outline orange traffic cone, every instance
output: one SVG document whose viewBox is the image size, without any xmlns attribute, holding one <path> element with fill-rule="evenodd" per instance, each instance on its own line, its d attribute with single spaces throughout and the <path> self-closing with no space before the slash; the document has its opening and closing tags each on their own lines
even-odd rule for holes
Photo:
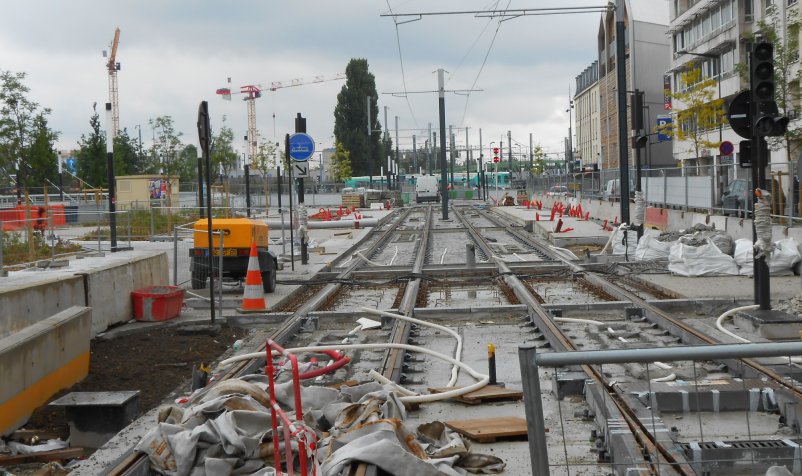
<svg viewBox="0 0 802 476">
<path fill-rule="evenodd" d="M 266 311 L 266 303 L 264 297 L 263 283 L 258 258 L 256 243 L 252 242 L 245 283 L 244 293 L 241 310 L 247 312 L 262 311 Z"/>
</svg>

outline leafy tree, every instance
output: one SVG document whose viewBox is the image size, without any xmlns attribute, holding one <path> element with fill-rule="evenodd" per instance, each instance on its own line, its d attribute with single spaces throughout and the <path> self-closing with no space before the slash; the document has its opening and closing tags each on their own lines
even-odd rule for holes
<svg viewBox="0 0 802 476">
<path fill-rule="evenodd" d="M 139 159 L 138 148 L 138 141 L 128 136 L 127 128 L 122 130 L 120 130 L 114 140 L 114 149 L 113 153 L 114 161 L 114 170 L 115 176 L 131 175 L 136 173 L 135 168 Z"/>
<path fill-rule="evenodd" d="M 178 152 L 182 147 L 180 138 L 184 133 L 175 131 L 172 116 L 160 116 L 155 119 L 150 119 L 149 123 L 156 133 L 154 144 L 152 148 L 153 156 L 156 160 L 160 173 L 167 176 L 178 176 L 177 163 Z"/>
<path fill-rule="evenodd" d="M 544 159 L 545 155 L 541 145 L 537 143 L 534 148 L 533 155 L 533 166 L 531 172 L 536 175 L 542 175 L 545 171 L 545 161 Z"/>
<path fill-rule="evenodd" d="M 372 125 L 372 130 L 370 140 L 370 157 L 368 157 L 367 119 L 366 115 L 367 97 L 376 98 L 377 94 L 374 75 L 368 71 L 368 63 L 366 59 L 352 59 L 346 68 L 346 82 L 337 97 L 338 101 L 334 111 L 335 121 L 334 133 L 335 141 L 342 144 L 344 149 L 350 152 L 353 172 L 358 175 L 367 175 L 371 172 L 375 175 L 379 174 L 382 159 L 383 149 L 380 144 L 381 132 L 381 125 L 377 119 L 379 109 L 376 100 L 370 100 L 370 113 Z"/>
<path fill-rule="evenodd" d="M 103 187 L 107 186 L 106 148 L 106 142 L 105 135 L 101 132 L 99 116 L 95 110 L 90 119 L 89 123 L 92 130 L 88 135 L 82 135 L 79 143 L 79 149 L 76 155 L 77 163 L 77 173 L 78 177 L 92 187 Z"/>
<path fill-rule="evenodd" d="M 350 157 L 350 153 L 341 142 L 336 142 L 335 151 L 331 158 L 332 170 L 332 177 L 335 182 L 344 182 L 352 177 L 352 169 Z"/>
<path fill-rule="evenodd" d="M 233 148 L 233 143 L 234 139 L 233 130 L 227 126 L 223 126 L 217 136 L 213 138 L 213 143 L 210 160 L 211 164 L 211 179 L 213 183 L 219 180 L 223 183 L 226 182 L 230 174 L 236 166 L 237 162 L 238 154 Z"/>
<path fill-rule="evenodd" d="M 50 184 L 54 184 L 57 180 L 58 170 L 58 159 L 56 151 L 54 149 L 54 143 L 58 138 L 58 134 L 48 128 L 48 123 L 44 113 L 39 113 L 34 120 L 35 134 L 29 150 L 26 163 L 28 171 L 26 175 L 30 183 L 39 184 L 43 186 L 48 186 L 48 180 Z"/>
<path fill-rule="evenodd" d="M 268 178 L 270 174 L 277 167 L 277 159 L 278 143 L 260 140 L 259 143 L 256 157 L 251 165 L 253 171 L 257 172 L 261 176 L 263 183 L 263 190 L 265 197 L 267 207 L 270 207 L 270 199 Z"/>
<path fill-rule="evenodd" d="M 192 182 L 197 181 L 197 167 L 198 149 L 194 144 L 190 144 L 183 147 L 178 153 L 176 169 L 181 182 Z"/>
<path fill-rule="evenodd" d="M 47 161 L 47 154 L 44 149 L 49 142 L 52 154 L 52 143 L 57 138 L 56 133 L 47 130 L 47 122 L 45 117 L 51 113 L 48 108 L 40 109 L 39 105 L 28 98 L 29 89 L 24 83 L 26 74 L 0 70 L 0 167 L 7 169 L 18 169 L 17 180 L 20 185 L 27 187 L 36 177 L 31 176 L 35 171 L 31 168 L 35 164 L 30 163 L 32 149 L 36 143 L 37 160 L 45 160 L 37 165 L 44 165 Z"/>
<path fill-rule="evenodd" d="M 726 120 L 723 110 L 724 101 L 720 98 L 715 98 L 717 81 L 713 79 L 703 80 L 702 71 L 694 62 L 690 68 L 680 73 L 680 83 L 675 91 L 671 94 L 672 98 L 683 105 L 681 109 L 675 108 L 673 112 L 673 121 L 655 129 L 659 132 L 669 136 L 680 142 L 688 142 L 686 152 L 695 153 L 694 157 L 699 158 L 701 149 L 706 148 L 716 148 L 721 144 L 717 141 L 711 141 L 708 137 L 708 131 L 715 129 L 724 124 Z"/>
</svg>

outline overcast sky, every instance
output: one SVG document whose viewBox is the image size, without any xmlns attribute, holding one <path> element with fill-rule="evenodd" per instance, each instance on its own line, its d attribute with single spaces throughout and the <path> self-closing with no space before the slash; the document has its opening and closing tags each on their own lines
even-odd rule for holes
<svg viewBox="0 0 802 476">
<path fill-rule="evenodd" d="M 230 77 L 234 87 L 343 73 L 350 58 L 366 58 L 377 82 L 381 123 L 386 105 L 391 133 L 399 116 L 400 146 L 411 146 L 413 133 L 421 143 L 426 132 L 407 129 L 438 127 L 436 93 L 412 94 L 406 99 L 382 93 L 404 92 L 397 37 L 400 41 L 407 91 L 431 91 L 437 88 L 436 68 L 448 70 L 446 89 L 483 89 L 468 96 L 451 94 L 446 95 L 446 124 L 469 128 L 471 145 L 477 144 L 480 127 L 485 147 L 511 129 L 514 140 L 528 147 L 530 133 L 548 151 L 561 152 L 568 127 L 569 88 L 573 93 L 576 76 L 594 60 L 600 13 L 524 17 L 504 22 L 471 16 L 425 16 L 421 20 L 398 26 L 398 38 L 392 18 L 379 16 L 389 10 L 385 0 L 235 0 L 214 2 L 207 0 L 70 0 L 27 0 L 23 2 L 4 2 L 0 35 L 0 69 L 26 73 L 31 99 L 52 110 L 51 126 L 60 132 L 59 150 L 74 149 L 80 136 L 88 132 L 93 103 L 97 102 L 99 112 L 108 100 L 108 79 L 101 50 L 108 49 L 117 25 L 121 30 L 118 60 L 122 65 L 118 76 L 121 126 L 136 138 L 140 124 L 145 148 L 151 144 L 152 133 L 147 120 L 163 115 L 172 116 L 184 142 L 197 144 L 196 117 L 200 100 L 208 100 L 213 130 L 218 131 L 224 118 L 240 140 L 247 130 L 246 106 L 237 96 L 229 103 L 214 94 Z M 293 131 L 293 119 L 298 111 L 307 118 L 308 131 L 318 143 L 318 149 L 333 145 L 333 108 L 344 81 L 333 81 L 265 92 L 257 102 L 257 128 L 268 139 Z M 428 0 L 389 0 L 389 5 L 395 13 L 467 10 L 509 6 L 513 8 L 567 6 L 559 0 Z M 573 0 L 570 6 L 606 4 L 603 0 Z M 464 144 L 465 130 L 455 131 L 459 144 Z M 655 0 L 655 7 L 667 8 L 664 0 Z"/>
</svg>

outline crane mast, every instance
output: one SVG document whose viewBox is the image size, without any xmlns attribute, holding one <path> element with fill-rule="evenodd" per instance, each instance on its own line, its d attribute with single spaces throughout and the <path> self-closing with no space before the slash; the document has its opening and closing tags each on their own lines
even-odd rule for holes
<svg viewBox="0 0 802 476">
<path fill-rule="evenodd" d="M 119 113 L 118 90 L 117 73 L 120 69 L 120 65 L 116 60 L 116 55 L 119 42 L 120 32 L 119 27 L 116 27 L 114 37 L 111 46 L 111 51 L 106 67 L 108 72 L 109 90 L 109 102 L 111 103 L 112 117 L 112 129 L 110 133 L 112 145 L 120 129 Z"/>
<path fill-rule="evenodd" d="M 221 96 L 226 100 L 231 100 L 231 94 L 244 94 L 243 100 L 247 103 L 247 111 L 248 127 L 247 138 L 249 158 L 249 163 L 253 165 L 257 154 L 258 146 L 256 124 L 255 99 L 260 98 L 264 89 L 275 91 L 279 89 L 336 80 L 346 79 L 345 74 L 338 74 L 328 77 L 320 75 L 314 77 L 310 80 L 306 80 L 299 78 L 283 82 L 271 82 L 269 87 L 265 87 L 261 84 L 253 85 L 241 86 L 239 93 L 231 91 L 230 87 L 218 88 L 215 93 Z"/>
</svg>

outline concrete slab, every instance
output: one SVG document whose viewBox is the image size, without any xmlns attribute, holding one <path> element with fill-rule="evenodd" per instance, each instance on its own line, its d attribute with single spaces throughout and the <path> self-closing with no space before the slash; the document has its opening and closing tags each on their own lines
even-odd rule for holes
<svg viewBox="0 0 802 476">
<path fill-rule="evenodd" d="M 764 338 L 772 340 L 778 340 L 799 339 L 802 331 L 802 318 L 797 315 L 793 315 L 777 310 L 761 310 L 757 309 L 739 313 L 734 316 L 734 321 L 737 326 L 743 328 Z"/>
<path fill-rule="evenodd" d="M 701 297 L 709 297 L 749 299 L 753 296 L 754 287 L 752 277 L 740 276 L 696 277 L 686 277 L 667 274 L 638 274 L 637 277 L 645 281 L 667 289 L 677 294 L 688 298 Z M 773 301 L 790 298 L 799 295 L 800 289 L 800 276 L 772 276 L 770 280 L 771 292 L 771 297 Z"/>
<path fill-rule="evenodd" d="M 562 229 L 574 228 L 570 231 L 557 233 L 554 232 L 558 217 L 553 222 L 549 220 L 551 209 L 545 207 L 541 210 L 526 209 L 526 207 L 496 207 L 494 210 L 510 218 L 515 222 L 550 241 L 555 246 L 562 247 L 574 245 L 604 245 L 608 240 L 611 233 L 604 230 L 599 223 L 564 215 L 562 219 Z M 540 215 L 540 221 L 536 221 L 536 214 Z"/>
</svg>

